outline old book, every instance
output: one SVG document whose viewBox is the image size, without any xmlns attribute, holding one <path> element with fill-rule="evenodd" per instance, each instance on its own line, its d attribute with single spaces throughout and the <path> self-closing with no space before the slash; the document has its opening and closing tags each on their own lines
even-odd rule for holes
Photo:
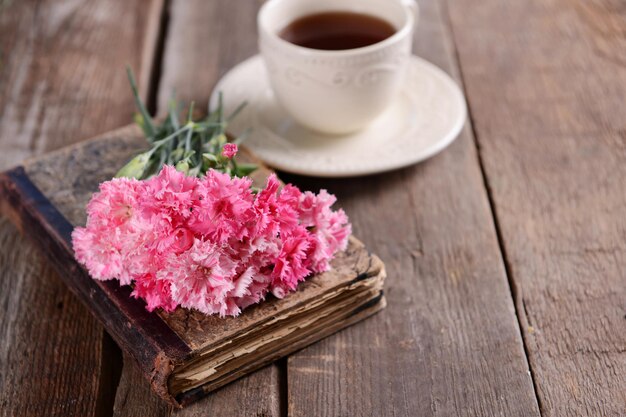
<svg viewBox="0 0 626 417">
<path fill-rule="evenodd" d="M 21 166 L 0 175 L 0 208 L 25 235 L 29 236 L 52 261 L 63 280 L 101 322 L 123 350 L 135 359 L 155 392 L 174 405 L 183 406 L 227 383 L 377 312 L 386 305 L 383 295 L 384 265 L 375 255 L 370 254 L 356 238 L 351 237 L 348 249 L 333 260 L 331 270 L 310 278 L 299 286 L 297 291 L 280 300 L 270 297 L 259 305 L 247 309 L 237 318 L 220 318 L 181 308 L 171 313 L 146 311 L 144 302 L 130 297 L 131 288 L 120 287 L 116 281 L 96 281 L 75 261 L 71 244 L 71 233 L 75 225 L 84 225 L 86 219 L 85 206 L 100 182 L 110 179 L 118 168 L 146 144 L 138 128 L 129 126 L 61 150 L 27 161 Z M 256 184 L 263 184 L 271 171 L 263 167 L 252 175 Z M 244 152 L 244 158 L 254 158 Z"/>
</svg>

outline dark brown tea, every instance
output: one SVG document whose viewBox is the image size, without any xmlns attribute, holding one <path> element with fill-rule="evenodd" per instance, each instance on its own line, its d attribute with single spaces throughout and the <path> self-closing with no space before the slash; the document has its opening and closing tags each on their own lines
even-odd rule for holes
<svg viewBox="0 0 626 417">
<path fill-rule="evenodd" d="M 279 37 L 291 43 L 304 47 L 323 50 L 343 50 L 363 47 L 377 43 L 393 35 L 397 31 L 390 23 L 377 17 L 359 13 L 339 11 L 335 12 L 326 12 L 308 15 L 300 18 L 292 22 L 279 32 Z"/>
</svg>

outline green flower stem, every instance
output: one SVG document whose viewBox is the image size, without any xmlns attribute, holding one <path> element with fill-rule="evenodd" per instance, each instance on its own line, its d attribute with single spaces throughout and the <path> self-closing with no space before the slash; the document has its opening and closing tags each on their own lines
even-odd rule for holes
<svg viewBox="0 0 626 417">
<path fill-rule="evenodd" d="M 173 165 L 179 170 L 187 175 L 202 177 L 211 169 L 239 177 L 247 176 L 257 167 L 250 164 L 239 164 L 233 159 L 222 157 L 223 147 L 229 141 L 225 135 L 227 124 L 243 107 L 242 103 L 233 113 L 224 118 L 223 101 L 221 93 L 218 95 L 217 108 L 201 120 L 193 121 L 194 102 L 190 103 L 186 119 L 181 122 L 178 112 L 183 108 L 172 98 L 168 104 L 168 114 L 164 121 L 158 124 L 152 119 L 138 94 L 136 83 L 132 71 L 128 70 L 128 77 L 138 110 L 135 120 L 142 129 L 151 147 L 133 158 L 117 173 L 116 177 L 130 177 L 140 179 L 145 179 L 155 175 L 159 172 L 164 164 Z M 234 143 L 238 144 L 242 142 L 243 137 L 234 139 Z"/>
</svg>

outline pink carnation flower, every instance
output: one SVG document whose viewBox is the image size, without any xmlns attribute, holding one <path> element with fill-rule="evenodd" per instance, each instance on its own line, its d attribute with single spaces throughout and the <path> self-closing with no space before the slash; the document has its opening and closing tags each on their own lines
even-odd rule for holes
<svg viewBox="0 0 626 417">
<path fill-rule="evenodd" d="M 311 230 L 315 237 L 315 241 L 311 246 L 310 254 L 311 268 L 313 272 L 322 272 L 327 271 L 330 267 L 329 261 L 337 251 L 346 249 L 349 235 L 351 234 L 351 226 L 348 221 L 348 218 L 343 210 L 332 211 L 330 207 L 336 202 L 336 197 L 330 194 L 325 190 L 321 190 L 318 196 L 310 192 L 304 192 L 301 198 L 299 207 L 301 220 L 303 225 Z"/>
<path fill-rule="evenodd" d="M 158 308 L 162 308 L 166 311 L 172 311 L 179 305 L 176 301 L 172 299 L 171 295 L 170 282 L 162 279 L 157 279 L 155 275 L 150 273 L 135 275 L 135 286 L 131 295 L 137 298 L 145 299 L 147 311 L 152 311 Z"/>
<path fill-rule="evenodd" d="M 271 280 L 271 278 L 268 271 L 263 272 L 251 266 L 246 269 L 241 276 L 246 277 L 246 281 L 241 281 L 246 283 L 249 279 L 249 283 L 245 291 L 236 300 L 237 305 L 242 309 L 254 304 L 256 304 L 265 299 L 265 296 L 268 290 Z"/>
<path fill-rule="evenodd" d="M 272 293 L 279 298 L 283 298 L 287 292 L 295 290 L 298 283 L 304 280 L 311 272 L 307 265 L 307 251 L 310 247 L 312 238 L 308 233 L 305 228 L 301 227 L 296 229 L 287 235 L 282 237 L 282 245 L 281 250 L 276 260 L 272 274 Z"/>
<path fill-rule="evenodd" d="M 256 214 L 255 225 L 255 234 L 273 235 L 279 232 L 289 232 L 296 228 L 299 224 L 298 213 L 298 205 L 301 193 L 295 186 L 287 185 L 279 191 L 280 184 L 275 174 L 268 176 L 266 187 L 259 192 L 254 202 L 254 209 Z"/>
<path fill-rule="evenodd" d="M 198 204 L 189 221 L 189 227 L 196 233 L 207 237 L 215 242 L 224 243 L 230 238 L 241 239 L 248 234 L 246 227 L 253 219 L 252 204 L 254 198 L 250 189 L 252 181 L 248 178 L 232 178 L 228 175 L 211 170 L 204 179 L 200 181 L 198 188 Z"/>
<path fill-rule="evenodd" d="M 101 184 L 99 192 L 94 194 L 87 206 L 88 221 L 85 228 L 76 228 L 72 234 L 76 259 L 86 266 L 92 277 L 96 279 L 103 280 L 118 278 L 123 286 L 131 283 L 132 277 L 128 268 L 132 257 L 139 254 L 141 248 L 134 243 L 141 240 L 145 227 L 138 201 L 145 188 L 145 183 L 132 179 L 118 178 Z"/>
<path fill-rule="evenodd" d="M 188 251 L 179 255 L 173 255 L 168 258 L 165 268 L 158 273 L 158 277 L 169 282 L 172 294 L 172 299 L 182 306 L 196 309 L 206 314 L 236 315 L 240 312 L 234 298 L 243 295 L 251 277 L 235 277 L 236 263 L 216 245 L 208 241 L 203 241 L 198 239 Z"/>
<path fill-rule="evenodd" d="M 225 143 L 222 150 L 222 155 L 227 158 L 231 159 L 232 158 L 236 155 L 238 151 L 238 147 L 236 144 L 232 143 Z"/>
<path fill-rule="evenodd" d="M 190 177 L 170 166 L 165 165 L 158 175 L 144 181 L 147 185 L 144 193 L 141 197 L 141 206 L 146 216 L 150 217 L 152 221 L 159 220 L 165 220 L 174 227 L 184 224 L 185 220 L 190 216 L 197 202 L 197 197 L 198 179 L 194 177 Z"/>
<path fill-rule="evenodd" d="M 87 206 L 88 221 L 85 227 L 76 227 L 72 236 L 76 259 L 85 266 L 94 279 L 118 279 L 122 285 L 134 285 L 132 296 L 145 300 L 149 312 L 160 308 L 170 312 L 179 306 L 198 310 L 204 313 L 236 316 L 243 309 L 264 299 L 269 291 L 281 299 L 312 273 L 326 271 L 330 266 L 330 261 L 337 251 L 345 249 L 352 228 L 343 210 L 332 211 L 331 207 L 337 199 L 323 190 L 318 195 L 302 191 L 291 185 L 282 186 L 274 175 L 268 178 L 266 188 L 253 195 L 250 178 L 235 178 L 210 170 L 204 178 L 189 177 L 170 166 L 165 166 L 157 176 L 147 180 L 115 179 L 102 184 Z M 224 147 L 224 151 L 233 155 L 238 150 L 235 145 Z"/>
</svg>

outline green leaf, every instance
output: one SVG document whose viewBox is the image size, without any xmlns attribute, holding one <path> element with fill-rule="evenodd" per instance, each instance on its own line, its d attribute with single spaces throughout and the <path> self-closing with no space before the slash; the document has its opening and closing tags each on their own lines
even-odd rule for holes
<svg viewBox="0 0 626 417">
<path fill-rule="evenodd" d="M 164 138 L 153 142 L 153 145 L 158 148 L 159 147 L 165 143 L 173 139 L 179 135 L 180 134 L 192 128 L 192 126 L 187 124 L 179 129 L 170 134 Z"/>
<path fill-rule="evenodd" d="M 151 150 L 140 154 L 136 156 L 127 163 L 123 168 L 119 170 L 115 176 L 115 178 L 119 178 L 123 177 L 141 179 L 147 167 L 151 157 L 153 153 L 153 150 Z"/>
<path fill-rule="evenodd" d="M 166 163 L 168 155 L 168 150 L 164 148 L 161 148 L 161 150 L 159 153 L 160 157 L 158 166 L 162 166 Z"/>
<path fill-rule="evenodd" d="M 240 177 L 244 177 L 247 176 L 253 172 L 258 169 L 258 166 L 254 164 L 250 164 L 246 163 L 247 164 L 238 164 L 235 171 L 236 176 Z"/>
<path fill-rule="evenodd" d="M 186 174 L 188 173 L 190 168 L 189 164 L 186 160 L 182 160 L 176 164 L 176 170 L 177 170 Z"/>
<path fill-rule="evenodd" d="M 218 107 L 216 111 L 217 111 L 217 119 L 219 123 L 222 123 L 223 121 L 223 95 L 221 91 L 219 91 L 218 94 Z"/>
<path fill-rule="evenodd" d="M 170 159 L 171 163 L 177 162 L 178 161 L 184 158 L 184 149 L 180 148 L 177 148 L 172 151 Z"/>
<path fill-rule="evenodd" d="M 178 105 L 173 95 L 168 102 L 168 117 L 171 124 L 174 129 L 174 130 L 178 130 L 180 127 L 180 123 L 178 117 Z"/>
<path fill-rule="evenodd" d="M 189 129 L 186 135 L 185 140 L 185 149 L 186 151 L 190 151 L 192 146 L 191 147 L 191 142 L 193 133 L 193 129 Z M 193 123 L 191 121 L 187 123 Z"/>
<path fill-rule="evenodd" d="M 193 101 L 191 101 L 188 111 L 188 119 L 187 117 L 188 123 L 192 123 L 193 121 L 193 114 L 195 102 Z"/>
<path fill-rule="evenodd" d="M 143 130 L 145 135 L 149 138 L 154 138 L 156 131 L 153 120 L 152 119 L 144 104 L 139 95 L 134 75 L 130 67 L 131 66 L 127 66 L 127 73 L 133 94 L 135 101 L 137 107 L 142 118 L 143 123 L 140 125 Z"/>
<path fill-rule="evenodd" d="M 145 134 L 145 130 L 144 129 L 145 123 L 143 118 L 141 114 L 140 113 L 136 113 L 133 115 L 133 119 L 136 124 L 144 131 L 144 135 Z"/>
<path fill-rule="evenodd" d="M 246 164 L 238 166 L 235 160 L 222 157 L 222 148 L 229 140 L 225 134 L 227 123 L 244 108 L 245 102 L 225 118 L 222 93 L 216 101 L 217 107 L 199 121 L 193 121 L 194 102 L 190 102 L 186 117 L 180 118 L 182 107 L 173 97 L 168 103 L 167 116 L 157 125 L 148 112 L 145 105 L 139 96 L 135 79 L 131 69 L 127 68 L 128 76 L 138 110 L 134 120 L 142 129 L 151 144 L 151 149 L 137 156 L 130 161 L 118 172 L 117 176 L 145 179 L 159 172 L 165 164 L 173 165 L 179 170 L 190 176 L 204 176 L 208 169 L 214 169 L 229 175 L 246 176 L 256 169 L 256 165 Z M 244 132 L 234 143 L 240 143 L 248 132 Z"/>
<path fill-rule="evenodd" d="M 188 173 L 189 176 L 200 176 L 201 172 L 201 166 L 198 165 L 190 169 Z"/>
<path fill-rule="evenodd" d="M 220 148 L 221 149 L 225 143 L 226 144 L 228 141 L 228 140 L 225 134 L 222 133 L 217 136 L 216 135 L 216 140 Z"/>
</svg>

